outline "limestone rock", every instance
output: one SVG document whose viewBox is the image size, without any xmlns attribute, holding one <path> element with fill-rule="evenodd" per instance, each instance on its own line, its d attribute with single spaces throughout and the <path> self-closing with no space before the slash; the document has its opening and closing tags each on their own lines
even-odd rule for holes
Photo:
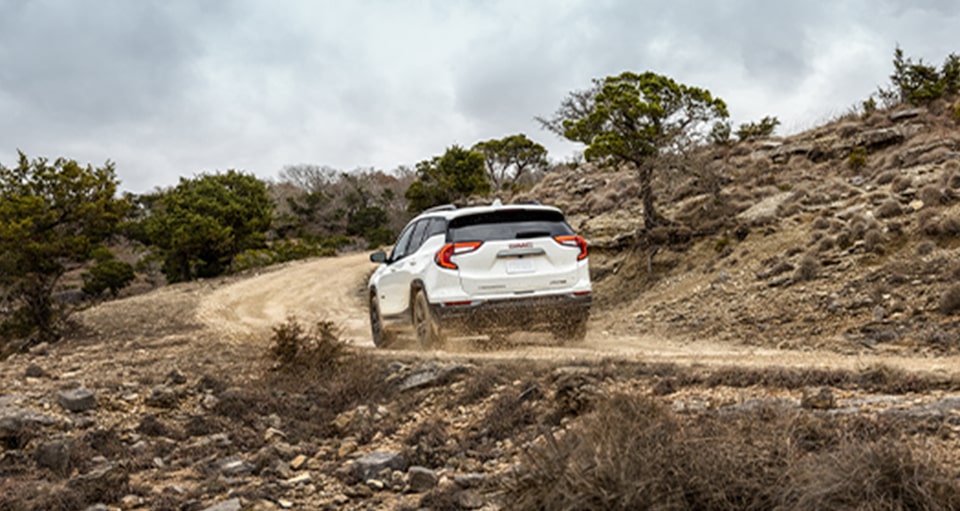
<svg viewBox="0 0 960 511">
<path fill-rule="evenodd" d="M 58 403 L 67 410 L 76 413 L 90 410 L 97 407 L 96 394 L 90 390 L 82 387 L 74 389 L 62 391 L 58 394 Z"/>
<path fill-rule="evenodd" d="M 409 491 L 413 493 L 421 493 L 432 489 L 437 486 L 439 478 L 434 471 L 422 466 L 411 466 L 407 473 L 407 486 Z"/>
</svg>

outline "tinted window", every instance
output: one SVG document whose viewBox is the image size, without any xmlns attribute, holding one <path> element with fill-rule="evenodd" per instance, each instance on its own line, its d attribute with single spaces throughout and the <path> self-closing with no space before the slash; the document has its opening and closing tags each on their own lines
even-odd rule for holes
<svg viewBox="0 0 960 511">
<path fill-rule="evenodd" d="M 415 226 L 414 225 L 410 225 L 403 231 L 395 244 L 390 256 L 390 261 L 395 261 L 400 259 L 406 255 L 408 246 Z"/>
<path fill-rule="evenodd" d="M 428 218 L 417 222 L 414 226 L 409 247 L 406 251 L 406 254 L 411 254 L 417 251 L 423 243 L 425 239 L 424 235 L 426 232 L 430 221 Z"/>
<path fill-rule="evenodd" d="M 450 221 L 449 225 L 448 240 L 453 242 L 466 241 L 485 241 L 519 239 L 560 236 L 573 234 L 572 229 L 565 223 L 562 213 L 546 210 L 501 210 L 492 212 L 455 218 Z"/>
<path fill-rule="evenodd" d="M 424 239 L 425 240 L 435 235 L 442 234 L 446 233 L 447 223 L 445 219 L 439 218 L 430 219 L 430 223 L 428 227 L 427 233 Z"/>
</svg>

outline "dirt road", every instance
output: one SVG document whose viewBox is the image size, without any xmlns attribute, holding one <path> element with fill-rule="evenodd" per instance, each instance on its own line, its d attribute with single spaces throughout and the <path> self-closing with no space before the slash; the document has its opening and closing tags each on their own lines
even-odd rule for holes
<svg viewBox="0 0 960 511">
<path fill-rule="evenodd" d="M 333 321 L 343 329 L 343 336 L 358 346 L 374 349 L 369 332 L 366 306 L 359 291 L 374 266 L 365 253 L 293 263 L 219 288 L 201 299 L 198 316 L 208 327 L 240 343 L 263 343 L 269 340 L 271 328 L 293 315 L 307 324 L 324 319 Z M 875 364 L 885 364 L 907 370 L 951 374 L 960 366 L 960 357 L 944 357 L 928 358 L 895 354 L 870 353 L 846 355 L 830 351 L 804 351 L 769 349 L 709 340 L 626 335 L 604 326 L 623 321 L 612 312 L 597 311 L 585 343 L 563 347 L 549 346 L 547 338 L 534 335 L 518 335 L 515 346 L 499 350 L 477 350 L 474 343 L 452 341 L 446 351 L 422 353 L 430 357 L 530 358 L 564 360 L 594 360 L 608 358 L 623 358 L 656 362 L 714 365 L 814 367 L 856 369 Z"/>
</svg>

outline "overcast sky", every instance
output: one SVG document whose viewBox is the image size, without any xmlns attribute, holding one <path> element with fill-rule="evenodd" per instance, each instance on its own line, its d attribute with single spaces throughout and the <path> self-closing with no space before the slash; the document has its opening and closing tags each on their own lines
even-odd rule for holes
<svg viewBox="0 0 960 511">
<path fill-rule="evenodd" d="M 735 124 L 775 114 L 782 121 L 781 134 L 805 130 L 842 113 L 887 82 L 893 51 L 898 42 L 908 55 L 939 65 L 950 52 L 960 52 L 960 2 L 949 0 L 674 0 L 670 1 L 554 0 L 194 0 L 0 0 L 0 164 L 14 166 L 17 148 L 30 156 L 64 156 L 95 165 L 114 160 L 123 189 L 139 193 L 176 184 L 179 177 L 235 168 L 273 179 L 285 165 L 309 163 L 348 170 L 364 166 L 389 170 L 440 154 L 449 146 L 522 133 L 547 146 L 553 159 L 565 160 L 581 148 L 540 129 L 533 117 L 550 115 L 569 91 L 589 87 L 591 79 L 632 71 L 651 70 L 709 90 L 726 101 Z"/>
</svg>

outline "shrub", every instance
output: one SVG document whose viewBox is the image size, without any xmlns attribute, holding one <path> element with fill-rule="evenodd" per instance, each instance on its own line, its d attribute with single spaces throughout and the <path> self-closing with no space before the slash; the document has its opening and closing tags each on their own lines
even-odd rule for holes
<svg viewBox="0 0 960 511">
<path fill-rule="evenodd" d="M 875 180 L 877 185 L 884 185 L 889 184 L 897 177 L 897 173 L 894 171 L 885 171 L 877 176 Z"/>
<path fill-rule="evenodd" d="M 816 279 L 819 276 L 821 267 L 820 263 L 816 256 L 812 254 L 807 254 L 801 258 L 801 259 L 794 275 L 797 281 L 808 281 Z"/>
<path fill-rule="evenodd" d="M 563 510 L 656 509 L 668 510 L 821 509 L 955 509 L 960 502 L 960 485 L 952 478 L 947 466 L 918 445 L 907 443 L 870 423 L 783 413 L 772 407 L 720 415 L 701 415 L 688 419 L 675 415 L 652 399 L 615 394 L 561 438 L 548 437 L 545 443 L 527 452 L 528 460 L 507 482 L 506 499 L 514 510 Z"/>
<path fill-rule="evenodd" d="M 817 230 L 825 230 L 831 228 L 831 222 L 826 217 L 820 216 L 815 219 L 812 225 L 813 228 Z"/>
<path fill-rule="evenodd" d="M 769 138 L 774 132 L 776 128 L 780 123 L 779 118 L 772 116 L 766 116 L 758 122 L 753 122 L 741 124 L 736 131 L 737 138 L 741 141 Z"/>
<path fill-rule="evenodd" d="M 130 264 L 110 258 L 96 262 L 90 269 L 88 273 L 83 276 L 84 282 L 82 290 L 85 293 L 92 296 L 100 296 L 105 290 L 109 289 L 112 297 L 116 298 L 120 290 L 127 286 L 134 280 L 135 276 L 134 268 Z"/>
<path fill-rule="evenodd" d="M 892 191 L 896 193 L 900 193 L 910 188 L 913 184 L 913 180 L 908 176 L 898 176 L 892 181 L 891 186 Z"/>
<path fill-rule="evenodd" d="M 953 54 L 948 55 L 940 69 L 926 64 L 920 58 L 915 64 L 910 57 L 905 57 L 903 50 L 898 46 L 894 53 L 894 72 L 891 76 L 892 87 L 888 89 L 882 89 L 878 92 L 887 103 L 905 102 L 915 105 L 928 104 L 945 96 L 956 95 L 960 90 L 960 56 Z"/>
<path fill-rule="evenodd" d="M 917 247 L 917 254 L 921 256 L 925 256 L 931 254 L 936 248 L 936 244 L 931 241 L 927 240 L 920 243 Z"/>
<path fill-rule="evenodd" d="M 892 199 L 888 199 L 881 204 L 877 210 L 877 216 L 880 218 L 889 218 L 901 215 L 903 213 L 899 201 Z"/>
<path fill-rule="evenodd" d="M 957 509 L 960 504 L 960 487 L 943 466 L 920 447 L 904 445 L 896 439 L 885 439 L 878 442 L 847 442 L 835 450 L 819 453 L 804 460 L 790 471 L 779 504 L 781 509 L 909 509 L 942 510 Z"/>
<path fill-rule="evenodd" d="M 955 284 L 947 289 L 942 295 L 939 304 L 939 308 L 940 312 L 946 315 L 951 315 L 959 311 L 960 311 L 960 284 Z"/>
<path fill-rule="evenodd" d="M 867 165 L 867 150 L 862 147 L 855 147 L 848 157 L 847 162 L 849 168 L 855 171 L 861 169 Z"/>
<path fill-rule="evenodd" d="M 931 207 L 941 205 L 944 198 L 944 193 L 938 186 L 930 185 L 922 188 L 919 192 L 919 199 L 923 202 L 926 207 Z"/>
<path fill-rule="evenodd" d="M 883 253 L 885 240 L 883 234 L 877 229 L 869 229 L 864 236 L 864 246 L 866 251 L 876 253 Z"/>
<path fill-rule="evenodd" d="M 326 367 L 336 365 L 347 353 L 347 344 L 339 339 L 339 332 L 332 321 L 319 321 L 310 332 L 306 332 L 294 316 L 290 316 L 286 322 L 273 328 L 272 354 L 283 364 L 305 364 L 314 367 Z"/>
</svg>

